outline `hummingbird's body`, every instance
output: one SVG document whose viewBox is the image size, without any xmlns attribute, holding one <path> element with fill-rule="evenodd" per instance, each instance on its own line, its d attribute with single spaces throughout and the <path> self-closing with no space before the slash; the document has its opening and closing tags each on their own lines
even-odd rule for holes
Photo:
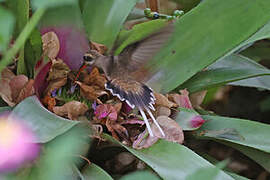
<svg viewBox="0 0 270 180">
<path fill-rule="evenodd" d="M 153 136 L 153 133 L 150 127 L 150 125 L 144 111 L 145 110 L 147 111 L 151 118 L 157 126 L 163 136 L 165 136 L 163 131 L 155 119 L 150 110 L 150 109 L 155 110 L 154 108 L 155 98 L 152 89 L 145 84 L 144 83 L 149 75 L 149 71 L 145 67 L 146 63 L 153 58 L 153 57 L 167 41 L 171 35 L 173 30 L 172 23 L 167 26 L 159 31 L 151 35 L 143 40 L 130 45 L 124 49 L 120 55 L 116 56 L 105 56 L 101 55 L 94 50 L 90 50 L 84 57 L 85 64 L 94 65 L 102 69 L 109 81 L 105 84 L 105 88 L 110 91 L 113 95 L 118 97 L 121 101 L 125 101 L 129 106 L 133 108 L 137 107 L 139 110 L 144 120 L 150 135 Z"/>
</svg>

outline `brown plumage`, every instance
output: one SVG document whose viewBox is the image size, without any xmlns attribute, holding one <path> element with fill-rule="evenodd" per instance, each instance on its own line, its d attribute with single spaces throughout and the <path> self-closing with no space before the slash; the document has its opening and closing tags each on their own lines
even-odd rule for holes
<svg viewBox="0 0 270 180">
<path fill-rule="evenodd" d="M 140 41 L 130 45 L 124 49 L 120 55 L 116 56 L 105 56 L 98 54 L 95 50 L 91 50 L 85 54 L 84 59 L 86 65 L 94 65 L 100 68 L 102 68 L 109 81 L 105 84 L 105 88 L 110 91 L 113 95 L 118 97 L 122 101 L 126 101 L 132 108 L 137 107 L 142 115 L 148 129 L 150 136 L 153 136 L 149 123 L 143 110 L 146 110 L 157 126 L 162 134 L 165 136 L 163 131 L 160 127 L 149 109 L 155 110 L 153 106 L 155 102 L 155 98 L 152 89 L 145 84 L 144 84 L 148 79 L 151 75 L 145 65 L 151 60 L 167 41 L 171 35 L 173 31 L 173 23 L 169 23 L 167 26 L 154 33 L 148 37 Z"/>
</svg>

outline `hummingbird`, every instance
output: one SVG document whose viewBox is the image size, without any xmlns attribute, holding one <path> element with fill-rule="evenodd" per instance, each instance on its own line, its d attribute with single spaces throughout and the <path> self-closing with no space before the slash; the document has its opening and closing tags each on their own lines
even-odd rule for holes
<svg viewBox="0 0 270 180">
<path fill-rule="evenodd" d="M 174 29 L 172 22 L 168 22 L 169 24 L 145 38 L 126 47 L 120 54 L 116 56 L 112 55 L 105 56 L 101 54 L 94 50 L 88 50 L 83 57 L 84 62 L 80 69 L 83 69 L 88 66 L 95 66 L 103 70 L 108 80 L 105 85 L 105 89 L 109 90 L 113 96 L 117 96 L 121 101 L 125 101 L 131 108 L 138 108 L 146 125 L 148 131 L 150 136 L 154 136 L 152 131 L 148 120 L 144 111 L 148 113 L 154 123 L 158 128 L 163 137 L 166 135 L 156 120 L 151 111 L 151 110 L 155 111 L 154 105 L 156 100 L 153 91 L 146 83 L 147 78 L 150 74 L 150 73 L 145 66 L 160 50 L 165 44 L 168 40 L 172 34 Z"/>
</svg>

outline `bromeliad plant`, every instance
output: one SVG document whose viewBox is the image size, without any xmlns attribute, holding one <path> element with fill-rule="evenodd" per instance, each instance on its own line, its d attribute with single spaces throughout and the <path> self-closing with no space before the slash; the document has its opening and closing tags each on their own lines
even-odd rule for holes
<svg viewBox="0 0 270 180">
<path fill-rule="evenodd" d="M 269 90 L 269 70 L 250 59 L 239 54 L 243 48 L 258 40 L 269 38 L 270 4 L 269 0 L 228 0 L 223 2 L 216 0 L 205 0 L 197 5 L 180 18 L 175 17 L 182 14 L 178 11 L 172 16 L 146 11 L 146 15 L 138 9 L 132 10 L 138 0 L 120 0 L 108 1 L 104 0 L 78 1 L 67 0 L 57 1 L 28 0 L 24 1 L 7 1 L 1 2 L 0 13 L 0 45 L 1 59 L 0 63 L 1 79 L 0 96 L 13 108 L 1 106 L 1 110 L 5 115 L 1 119 L 0 125 L 15 119 L 25 126 L 35 135 L 27 141 L 36 147 L 41 146 L 40 156 L 36 160 L 19 161 L 22 165 L 0 170 L 0 178 L 37 179 L 61 179 L 65 177 L 69 179 L 113 179 L 110 175 L 92 162 L 91 152 L 88 160 L 87 152 L 100 147 L 94 143 L 90 145 L 89 140 L 96 138 L 118 145 L 135 156 L 150 167 L 146 172 L 137 172 L 120 178 L 129 179 L 140 177 L 150 179 L 198 179 L 202 173 L 206 179 L 238 179 L 243 177 L 222 169 L 227 164 L 223 162 L 214 165 L 211 158 L 200 156 L 183 144 L 183 133 L 196 142 L 200 142 L 204 139 L 216 141 L 236 149 L 246 155 L 269 171 L 270 167 L 268 162 L 270 150 L 269 135 L 270 125 L 243 119 L 218 116 L 210 112 L 193 109 L 201 104 L 189 100 L 189 95 L 215 87 L 228 84 L 232 85 L 253 87 Z M 95 68 L 84 72 L 75 78 L 83 60 L 83 56 L 89 49 L 88 39 L 91 40 L 91 48 L 102 54 L 112 52 L 114 56 L 118 55 L 130 45 L 138 42 L 160 29 L 167 23 L 167 19 L 174 19 L 175 29 L 167 44 L 145 65 L 151 72 L 151 77 L 147 84 L 155 90 L 157 110 L 155 116 L 165 133 L 170 133 L 165 137 L 156 135 L 152 140 L 144 129 L 140 116 L 130 114 L 130 108 L 112 96 L 103 86 L 107 81 L 104 75 Z M 8 132 L 0 134 L 0 147 L 8 148 L 24 137 L 19 135 L 7 142 L 3 140 Z M 0 160 L 0 167 L 6 167 L 4 163 L 15 163 L 14 157 L 11 162 Z M 114 138 L 101 131 L 105 126 Z M 31 97 L 34 88 L 36 94 Z M 202 96 L 195 96 L 197 101 Z M 90 125 L 96 120 L 98 124 Z M 88 127 L 92 127 L 91 133 Z"/>
</svg>

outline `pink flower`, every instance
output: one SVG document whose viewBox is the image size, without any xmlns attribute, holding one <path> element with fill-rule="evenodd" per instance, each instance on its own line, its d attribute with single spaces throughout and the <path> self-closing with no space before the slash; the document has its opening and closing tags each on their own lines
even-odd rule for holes
<svg viewBox="0 0 270 180">
<path fill-rule="evenodd" d="M 39 153 L 39 149 L 40 149 L 38 144 L 32 143 L 34 138 L 34 135 L 29 129 L 19 122 L 13 119 L 8 119 L 6 115 L 0 117 L 0 169 L 0 173 L 13 171 L 20 167 L 26 162 L 33 160 L 37 157 Z"/>
</svg>

